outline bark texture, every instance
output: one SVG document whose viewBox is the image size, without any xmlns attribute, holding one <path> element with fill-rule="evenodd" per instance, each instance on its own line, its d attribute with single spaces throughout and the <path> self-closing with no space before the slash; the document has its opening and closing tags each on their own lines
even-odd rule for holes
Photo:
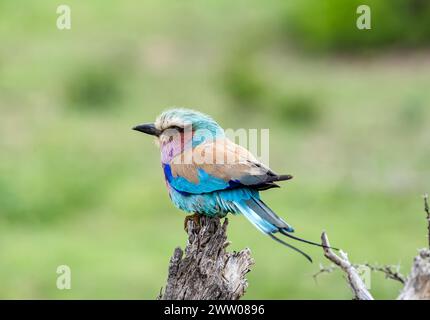
<svg viewBox="0 0 430 320">
<path fill-rule="evenodd" d="M 374 300 L 371 294 L 367 289 L 365 284 L 359 275 L 359 274 L 355 267 L 350 262 L 346 253 L 340 250 L 339 255 L 335 254 L 333 250 L 330 248 L 330 244 L 327 236 L 324 231 L 321 236 L 322 243 L 325 247 L 323 249 L 325 257 L 331 261 L 341 269 L 346 275 L 347 281 L 356 300 Z"/>
<path fill-rule="evenodd" d="M 209 218 L 201 215 L 200 221 L 188 220 L 188 241 L 185 250 L 185 255 L 181 248 L 176 248 L 170 260 L 167 283 L 164 293 L 161 293 L 159 299 L 166 300 L 236 300 L 243 296 L 248 285 L 245 275 L 249 272 L 253 261 L 250 250 L 247 248 L 238 252 L 227 252 L 226 248 L 229 244 L 226 233 L 228 222 L 226 218 L 222 224 L 219 218 Z"/>
<path fill-rule="evenodd" d="M 418 256 L 415 257 L 411 272 L 401 293 L 398 298 L 400 300 L 430 300 L 430 250 L 426 249 L 421 249 Z"/>
<path fill-rule="evenodd" d="M 415 257 L 411 272 L 405 281 L 403 277 L 397 274 L 394 277 L 391 271 L 387 274 L 385 269 L 381 270 L 386 274 L 387 278 L 393 279 L 405 284 L 397 300 L 430 300 L 430 249 L 420 249 L 418 256 Z M 336 255 L 330 248 L 323 248 L 325 257 L 335 264 L 337 266 L 345 273 L 347 282 L 356 300 L 373 300 L 374 298 L 366 287 L 364 282 L 359 275 L 355 267 L 348 259 L 347 254 L 340 250 L 340 256 Z M 322 243 L 327 246 L 329 246 L 327 235 L 323 232 L 322 237 Z M 331 272 L 331 270 L 323 269 L 317 274 L 323 272 Z"/>
<path fill-rule="evenodd" d="M 421 249 L 417 257 L 415 257 L 411 272 L 405 281 L 404 277 L 396 271 L 393 271 L 389 266 L 383 267 L 368 267 L 373 271 L 381 271 L 385 273 L 387 278 L 401 282 L 404 286 L 397 300 L 430 300 L 430 210 L 428 202 L 428 194 L 424 194 L 424 209 L 426 213 L 427 227 L 429 244 L 429 248 Z M 373 300 L 372 296 L 362 280 L 353 264 L 351 264 L 346 253 L 340 250 L 340 256 L 336 255 L 330 248 L 323 248 L 325 257 L 336 265 L 345 273 L 347 282 L 351 289 L 355 299 L 360 300 Z M 327 235 L 324 231 L 321 236 L 323 245 L 330 247 Z M 325 272 L 331 272 L 333 268 L 322 268 L 316 275 Z"/>
</svg>

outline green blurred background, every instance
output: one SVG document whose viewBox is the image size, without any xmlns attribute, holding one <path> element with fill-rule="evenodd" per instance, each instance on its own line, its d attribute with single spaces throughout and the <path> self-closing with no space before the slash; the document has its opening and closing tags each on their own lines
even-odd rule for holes
<svg viewBox="0 0 430 320">
<path fill-rule="evenodd" d="M 295 179 L 263 195 L 266 202 L 296 228 L 297 234 L 317 241 L 323 229 L 327 231 L 333 244 L 346 250 L 354 263 L 401 264 L 403 273 L 407 273 L 418 248 L 426 244 L 426 230 L 421 195 L 430 189 L 430 126 L 428 122 L 430 98 L 430 5 L 428 1 L 384 1 L 304 0 L 289 4 L 285 1 L 147 1 L 28 1 L 0 0 L 0 298 L 73 298 L 154 299 L 166 280 L 168 262 L 174 248 L 187 242 L 183 226 L 184 214 L 173 207 L 166 192 L 157 149 L 149 138 L 130 130 L 133 125 L 152 120 L 165 108 L 176 105 L 194 108 L 212 115 L 226 128 L 270 128 L 271 167 L 278 172 L 294 174 Z M 352 296 L 340 272 L 320 276 L 316 284 L 312 276 L 326 261 L 318 248 L 303 246 L 315 259 L 314 265 L 262 235 L 241 216 L 230 218 L 229 238 L 235 251 L 250 246 L 256 263 L 249 277 L 249 288 L 245 298 L 272 299 L 348 299 Z M 376 298 L 395 298 L 401 286 L 373 273 L 371 291 Z M 69 4 L 72 11 L 72 30 L 63 32 L 56 28 L 56 9 L 59 4 Z M 361 31 L 356 28 L 356 9 L 359 4 L 369 4 L 372 10 L 372 30 Z M 56 288 L 56 267 L 65 264 L 72 268 L 72 289 L 61 291 Z"/>
</svg>

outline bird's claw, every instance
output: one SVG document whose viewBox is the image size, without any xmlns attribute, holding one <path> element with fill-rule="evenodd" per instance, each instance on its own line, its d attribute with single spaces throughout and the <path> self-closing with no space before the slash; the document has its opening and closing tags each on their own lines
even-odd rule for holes
<svg viewBox="0 0 430 320">
<path fill-rule="evenodd" d="M 191 215 L 187 215 L 184 220 L 184 229 L 188 234 L 188 223 L 189 221 L 193 221 L 196 225 L 200 225 L 200 215 L 196 213 L 195 213 Z"/>
</svg>

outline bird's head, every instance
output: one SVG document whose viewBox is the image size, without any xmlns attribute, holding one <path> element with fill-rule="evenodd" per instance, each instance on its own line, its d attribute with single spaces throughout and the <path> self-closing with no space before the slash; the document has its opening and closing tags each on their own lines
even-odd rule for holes
<svg viewBox="0 0 430 320">
<path fill-rule="evenodd" d="M 157 141 L 161 148 L 169 148 L 173 147 L 173 153 L 177 154 L 188 147 L 194 147 L 206 141 L 212 140 L 224 136 L 224 130 L 209 116 L 194 110 L 186 109 L 178 109 L 174 108 L 166 111 L 159 115 L 154 123 L 143 124 L 134 127 L 133 129 L 156 137 Z"/>
</svg>

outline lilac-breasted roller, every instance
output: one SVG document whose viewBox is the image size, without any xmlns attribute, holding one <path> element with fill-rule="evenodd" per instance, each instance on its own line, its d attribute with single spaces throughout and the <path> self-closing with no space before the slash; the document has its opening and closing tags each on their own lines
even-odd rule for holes
<svg viewBox="0 0 430 320">
<path fill-rule="evenodd" d="M 310 257 L 300 250 L 275 236 L 278 232 L 287 237 L 315 245 L 321 246 L 320 244 L 305 240 L 291 235 L 293 228 L 269 208 L 260 198 L 260 191 L 278 187 L 277 182 L 291 179 L 292 175 L 279 175 L 256 159 L 249 151 L 233 142 L 226 137 L 223 129 L 211 117 L 196 111 L 185 109 L 174 109 L 163 112 L 154 123 L 138 125 L 133 129 L 156 137 L 161 151 L 161 160 L 169 196 L 175 206 L 184 211 L 195 215 L 200 215 L 224 217 L 227 213 L 242 214 L 258 229 L 275 240 L 303 254 L 308 260 L 312 261 Z"/>
</svg>

